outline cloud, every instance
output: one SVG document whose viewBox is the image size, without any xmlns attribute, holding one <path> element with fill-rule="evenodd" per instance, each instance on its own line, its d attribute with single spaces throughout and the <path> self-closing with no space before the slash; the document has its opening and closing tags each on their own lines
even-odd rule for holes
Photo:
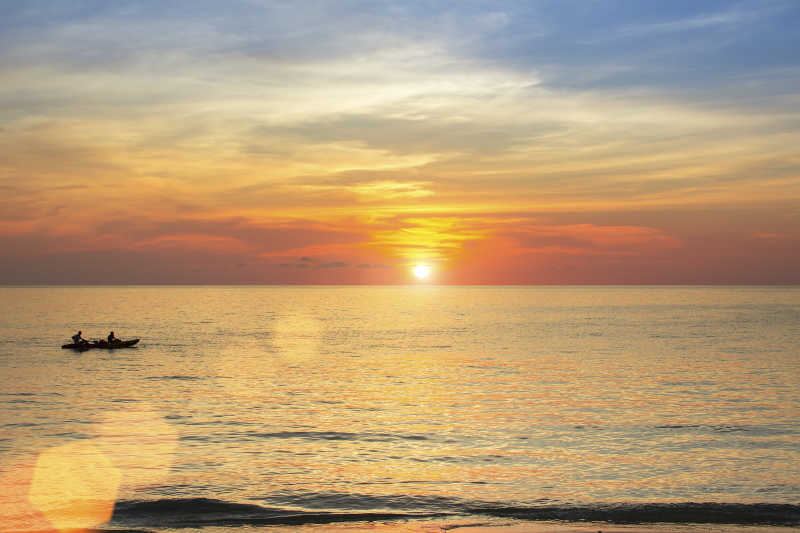
<svg viewBox="0 0 800 533">
<path fill-rule="evenodd" d="M 518 251 L 524 253 L 606 254 L 637 254 L 656 250 L 661 251 L 679 248 L 682 244 L 679 239 L 656 228 L 633 226 L 599 226 L 592 224 L 576 224 L 572 225 L 558 226 L 535 225 L 524 227 L 516 231 L 504 231 L 499 235 L 512 239 L 518 243 Z"/>
<path fill-rule="evenodd" d="M 739 26 L 769 15 L 773 15 L 783 10 L 774 5 L 766 9 L 762 6 L 746 9 L 742 5 L 731 9 L 715 12 L 698 14 L 673 20 L 632 25 L 621 28 L 617 33 L 621 36 L 646 36 L 650 37 L 654 34 L 692 31 L 697 30 L 707 30 L 711 28 L 729 28 Z"/>
<path fill-rule="evenodd" d="M 340 261 L 321 262 L 319 259 L 305 256 L 299 259 L 299 262 L 287 263 L 280 263 L 279 266 L 286 268 L 298 268 L 302 269 L 309 268 L 319 269 L 338 268 L 345 268 L 351 266 L 347 263 Z"/>
<path fill-rule="evenodd" d="M 96 227 L 98 235 L 124 238 L 138 246 L 153 246 L 163 242 L 178 243 L 201 243 L 205 246 L 215 242 L 235 242 L 244 250 L 248 250 L 254 253 L 273 253 L 320 244 L 342 244 L 363 242 L 367 237 L 341 228 L 327 227 L 323 224 L 306 221 L 289 221 L 269 223 L 260 223 L 241 217 L 209 220 L 195 219 L 180 219 L 164 221 L 145 221 L 137 219 L 120 219 L 107 221 Z M 308 257 L 300 261 L 309 261 Z"/>
<path fill-rule="evenodd" d="M 735 223 L 725 210 L 749 204 L 776 211 L 740 233 L 753 236 L 740 242 L 777 255 L 798 221 L 790 205 L 800 199 L 798 87 L 800 80 L 795 41 L 800 9 L 793 1 L 744 4 L 533 2 L 391 2 L 319 1 L 306 5 L 252 0 L 148 2 L 130 4 L 13 2 L 0 7 L 0 189 L 8 203 L 0 211 L 0 241 L 17 254 L 19 272 L 45 257 L 62 258 L 75 269 L 96 252 L 115 253 L 118 260 L 206 264 L 221 279 L 228 279 L 226 261 L 248 264 L 248 272 L 263 269 L 263 279 L 293 282 L 391 280 L 392 269 L 376 267 L 423 259 L 454 265 L 485 245 L 513 256 L 524 273 L 524 257 L 545 254 L 609 261 L 685 250 L 692 237 Z M 674 230 L 689 209 L 706 214 L 693 233 Z"/>
<path fill-rule="evenodd" d="M 367 264 L 363 263 L 357 265 L 357 268 L 370 269 L 387 269 L 394 268 L 394 266 L 392 265 L 374 264 Z"/>
<path fill-rule="evenodd" d="M 209 24 L 216 7 L 209 3 L 180 20 L 177 7 L 140 6 L 129 11 L 111 8 L 92 13 L 55 14 L 42 39 L 50 43 L 48 50 L 32 49 L 34 70 L 7 61 L 6 91 L 0 97 L 13 121 L 3 134 L 2 172 L 35 180 L 40 191 L 56 180 L 82 180 L 96 185 L 93 219 L 107 202 L 126 210 L 125 195 L 147 195 L 146 206 L 206 213 L 226 203 L 230 211 L 299 206 L 341 209 L 357 204 L 435 201 L 445 204 L 484 198 L 574 203 L 617 198 L 622 202 L 680 201 L 719 196 L 719 188 L 704 184 L 727 179 L 736 172 L 709 166 L 708 160 L 727 161 L 731 149 L 745 156 L 785 157 L 785 149 L 797 135 L 797 118 L 775 99 L 725 100 L 733 89 L 711 86 L 701 101 L 654 86 L 645 91 L 577 88 L 546 81 L 539 73 L 563 62 L 557 46 L 539 47 L 542 39 L 564 40 L 575 37 L 563 25 L 575 21 L 570 9 L 509 3 L 502 13 L 473 6 L 468 9 L 376 6 L 363 10 L 322 2 L 307 10 L 239 2 Z M 50 52 L 64 45 L 89 65 L 93 56 L 81 55 L 82 47 L 122 54 L 118 72 L 55 61 Z M 507 31 L 532 40 L 520 44 L 548 52 L 539 63 L 519 64 L 511 51 L 492 48 L 491 43 Z M 699 20 L 708 15 L 689 8 L 685 13 L 656 13 L 655 20 Z M 623 11 L 614 28 L 644 24 L 640 13 Z M 88 27 L 107 27 L 97 37 L 79 37 Z M 366 26 L 371 31 L 349 34 L 339 30 Z M 586 8 L 592 17 L 609 16 L 603 9 Z M 40 90 L 38 102 L 16 101 Z M 625 72 L 639 75 L 641 63 L 632 63 Z M 142 44 L 117 37 L 142 34 Z M 64 76 L 53 76 L 52 68 L 68 69 Z M 776 109 L 762 114 L 766 100 Z M 744 68 L 739 75 L 761 73 Z M 162 16 L 148 30 L 154 14 Z M 308 35 L 322 38 L 310 45 Z"/>
<path fill-rule="evenodd" d="M 266 136 L 267 142 L 276 136 L 292 138 L 298 142 L 315 144 L 353 142 L 370 149 L 383 150 L 396 155 L 425 154 L 432 156 L 444 156 L 467 152 L 475 154 L 492 154 L 501 153 L 519 143 L 536 137 L 563 131 L 563 120 L 555 117 L 521 123 L 518 119 L 510 120 L 503 114 L 495 117 L 488 109 L 480 110 L 481 104 L 470 103 L 468 109 L 463 108 L 454 116 L 452 110 L 459 104 L 443 102 L 438 109 L 432 109 L 421 115 L 412 113 L 410 109 L 407 116 L 396 116 L 397 108 L 376 109 L 371 113 L 344 113 L 289 125 L 260 126 L 254 129 L 251 137 L 254 143 L 260 136 Z M 514 105 L 515 101 L 524 95 L 509 90 L 506 105 Z M 401 102 L 399 107 L 412 106 L 412 102 Z"/>
<path fill-rule="evenodd" d="M 208 253 L 214 255 L 236 254 L 245 257 L 264 257 L 300 248 L 324 245 L 351 247 L 365 243 L 369 236 L 344 228 L 336 227 L 316 222 L 287 220 L 270 223 L 259 223 L 243 217 L 212 220 L 191 219 L 155 220 L 122 218 L 106 220 L 90 228 L 46 226 L 29 223 L 17 223 L 5 227 L 0 224 L 0 240 L 6 249 L 13 249 L 16 254 L 27 257 L 42 257 L 55 253 L 81 253 L 108 250 L 124 250 L 148 253 L 161 251 L 179 254 Z"/>
</svg>

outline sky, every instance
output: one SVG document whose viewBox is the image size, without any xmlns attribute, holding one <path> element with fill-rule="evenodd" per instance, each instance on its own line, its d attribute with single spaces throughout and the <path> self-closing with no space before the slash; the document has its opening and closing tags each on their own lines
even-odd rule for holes
<svg viewBox="0 0 800 533">
<path fill-rule="evenodd" d="M 50 1 L 0 2 L 0 284 L 414 284 L 413 266 L 429 265 L 431 284 L 800 284 L 800 3 L 795 0 L 733 1 L 366 1 L 332 0 Z"/>
</svg>

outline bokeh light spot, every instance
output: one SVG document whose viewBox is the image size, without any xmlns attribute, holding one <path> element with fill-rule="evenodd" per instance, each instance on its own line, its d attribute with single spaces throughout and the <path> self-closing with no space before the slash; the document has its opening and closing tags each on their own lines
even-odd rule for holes
<svg viewBox="0 0 800 533">
<path fill-rule="evenodd" d="M 95 445 L 88 441 L 81 441 L 65 444 L 42 452 L 37 459 L 28 495 L 30 501 L 56 529 L 63 531 L 92 527 L 110 520 L 112 515 L 121 476 L 120 472 L 112 463 Z"/>
</svg>

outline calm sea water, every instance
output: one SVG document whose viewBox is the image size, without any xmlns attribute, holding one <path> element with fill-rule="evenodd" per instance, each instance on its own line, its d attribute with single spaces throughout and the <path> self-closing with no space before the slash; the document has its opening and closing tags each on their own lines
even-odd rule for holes
<svg viewBox="0 0 800 533">
<path fill-rule="evenodd" d="M 0 288 L 0 517 L 7 530 L 40 527 L 38 520 L 70 522 L 116 503 L 112 526 L 228 525 L 286 523 L 395 514 L 480 513 L 537 518 L 539 513 L 576 518 L 604 512 L 640 512 L 646 521 L 692 514 L 691 501 L 737 504 L 713 507 L 743 518 L 774 510 L 795 521 L 800 500 L 800 287 L 417 287 L 194 287 Z M 141 338 L 135 349 L 76 351 L 59 348 L 79 328 L 88 337 L 104 337 L 112 328 L 120 338 Z"/>
</svg>

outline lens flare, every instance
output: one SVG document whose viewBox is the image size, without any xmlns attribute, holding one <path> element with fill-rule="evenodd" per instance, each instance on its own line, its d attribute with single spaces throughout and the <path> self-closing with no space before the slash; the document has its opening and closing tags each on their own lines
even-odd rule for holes
<svg viewBox="0 0 800 533">
<path fill-rule="evenodd" d="M 66 531 L 87 528 L 106 522 L 111 518 L 120 482 L 121 473 L 95 445 L 88 441 L 82 441 L 62 445 L 42 452 L 37 459 L 28 495 L 30 501 L 57 530 Z"/>
</svg>

